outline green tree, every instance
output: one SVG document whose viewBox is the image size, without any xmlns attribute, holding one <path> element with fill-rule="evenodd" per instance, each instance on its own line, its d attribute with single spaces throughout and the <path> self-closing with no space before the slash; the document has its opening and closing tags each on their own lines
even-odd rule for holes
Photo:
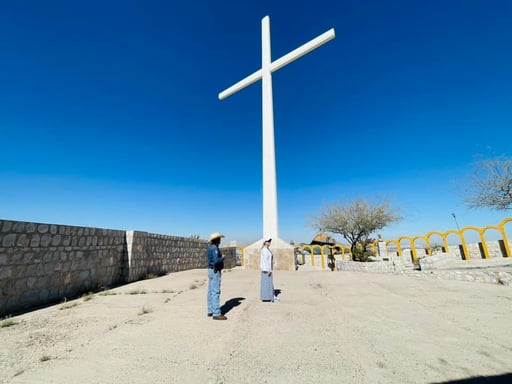
<svg viewBox="0 0 512 384">
<path fill-rule="evenodd" d="M 475 162 L 472 175 L 467 180 L 463 181 L 463 197 L 464 201 L 469 208 L 488 208 L 496 210 L 505 210 L 512 209 L 512 159 L 502 156 L 489 159 L 485 159 Z"/>
<path fill-rule="evenodd" d="M 353 260 L 360 261 L 366 261 L 371 252 L 367 252 L 367 246 L 372 242 L 371 235 L 375 232 L 383 228 L 392 223 L 400 221 L 402 218 L 398 213 L 398 208 L 393 208 L 388 201 L 378 202 L 374 202 L 363 199 L 357 199 L 346 203 L 326 204 L 319 210 L 318 216 L 310 216 L 313 227 L 319 230 L 341 235 L 350 245 Z"/>
</svg>

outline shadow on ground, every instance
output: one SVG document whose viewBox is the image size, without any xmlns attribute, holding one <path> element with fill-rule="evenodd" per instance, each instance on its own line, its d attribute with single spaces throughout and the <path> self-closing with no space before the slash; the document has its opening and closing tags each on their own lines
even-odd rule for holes
<svg viewBox="0 0 512 384">
<path fill-rule="evenodd" d="M 229 311 L 235 307 L 239 306 L 244 299 L 245 301 L 245 298 L 241 297 L 236 297 L 238 298 L 233 298 L 226 301 L 224 305 L 221 306 L 221 313 L 224 314 L 228 313 Z"/>
<path fill-rule="evenodd" d="M 507 384 L 512 383 L 512 373 L 507 373 L 507 374 L 492 376 L 482 376 L 474 377 L 463 379 L 451 381 L 434 383 L 432 384 Z"/>
</svg>

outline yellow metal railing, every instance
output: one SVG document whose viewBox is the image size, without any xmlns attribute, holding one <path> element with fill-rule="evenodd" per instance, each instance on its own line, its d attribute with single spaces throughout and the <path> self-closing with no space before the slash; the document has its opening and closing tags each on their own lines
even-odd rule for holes
<svg viewBox="0 0 512 384">
<path fill-rule="evenodd" d="M 350 246 L 339 244 L 333 245 L 309 245 L 295 246 L 293 250 L 300 250 L 304 251 L 308 250 L 310 254 L 311 260 L 311 265 L 315 267 L 315 249 L 319 249 L 321 258 L 321 265 L 322 269 L 325 269 L 325 264 L 326 250 L 329 250 L 329 256 L 331 253 L 341 252 L 342 258 L 345 261 L 345 252 L 347 251 L 349 258 L 351 258 Z M 302 252 L 302 263 L 305 264 L 305 256 Z"/>
<path fill-rule="evenodd" d="M 478 233 L 483 253 L 484 258 L 490 258 L 489 250 L 485 236 L 485 232 L 489 230 L 497 230 L 501 235 L 504 247 L 506 257 L 512 257 L 512 254 L 505 229 L 507 223 L 512 222 L 512 218 L 505 218 L 499 224 L 486 226 L 481 228 L 474 226 L 466 226 L 458 230 L 448 230 L 444 232 L 434 231 L 430 231 L 424 235 L 412 236 L 401 236 L 395 239 L 384 240 L 386 252 L 389 256 L 389 245 L 393 243 L 396 248 L 398 256 L 403 256 L 403 252 L 402 241 L 408 241 L 414 261 L 418 259 L 418 249 L 415 243 L 420 240 L 424 242 L 427 255 L 431 255 L 431 237 L 435 235 L 440 236 L 445 250 L 449 250 L 448 235 L 455 235 L 459 237 L 463 252 L 463 256 L 467 261 L 471 258 L 465 236 L 466 231 L 474 231 Z M 311 265 L 315 267 L 315 249 L 319 249 L 321 258 L 321 267 L 325 270 L 325 265 L 326 251 L 329 250 L 329 254 L 340 251 L 342 256 L 342 260 L 346 259 L 346 252 L 349 260 L 353 260 L 349 245 L 336 244 L 334 245 L 298 245 L 294 246 L 294 251 L 301 250 L 302 262 L 304 265 L 306 256 L 303 252 L 307 250 L 311 258 Z M 234 247 L 240 249 L 242 254 L 241 259 L 241 266 L 245 265 L 245 247 L 239 246 Z M 369 244 L 375 255 L 377 252 L 377 245 L 381 240 L 376 240 Z"/>
<path fill-rule="evenodd" d="M 484 258 L 488 259 L 490 256 L 488 245 L 485 236 L 485 232 L 489 230 L 496 230 L 500 232 L 505 250 L 505 257 L 512 257 L 508 240 L 505 230 L 505 225 L 512 221 L 512 218 L 506 218 L 496 225 L 491 225 L 480 228 L 472 225 L 463 227 L 459 230 L 449 230 L 444 232 L 432 231 L 422 236 L 416 236 L 412 237 L 408 236 L 402 236 L 397 239 L 385 241 L 386 250 L 389 254 L 388 244 L 393 243 L 397 248 L 398 256 L 402 256 L 402 241 L 407 240 L 411 249 L 412 256 L 414 260 L 418 259 L 416 244 L 417 239 L 425 241 L 427 254 L 431 255 L 431 236 L 436 235 L 441 237 L 445 250 L 449 249 L 448 241 L 447 239 L 449 235 L 455 235 L 459 237 L 460 243 L 462 246 L 463 256 L 466 260 L 470 260 L 470 254 L 465 236 L 467 231 L 474 231 L 478 233 Z"/>
</svg>

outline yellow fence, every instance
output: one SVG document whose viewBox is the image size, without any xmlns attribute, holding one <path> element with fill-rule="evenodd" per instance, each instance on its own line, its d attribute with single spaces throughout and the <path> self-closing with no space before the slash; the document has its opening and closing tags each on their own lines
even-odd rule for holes
<svg viewBox="0 0 512 384">
<path fill-rule="evenodd" d="M 478 233 L 483 253 L 484 258 L 490 258 L 489 250 L 485 236 L 486 231 L 491 230 L 497 230 L 500 234 L 502 238 L 506 257 L 512 257 L 512 255 L 505 229 L 507 223 L 512 222 L 512 218 L 505 218 L 499 224 L 486 226 L 481 228 L 473 226 L 466 226 L 458 230 L 450 230 L 443 232 L 431 231 L 422 236 L 402 236 L 398 238 L 384 241 L 387 254 L 389 254 L 389 244 L 395 244 L 398 256 L 403 256 L 403 251 L 402 242 L 407 241 L 412 254 L 413 260 L 418 260 L 418 248 L 416 242 L 422 240 L 425 244 L 425 248 L 428 255 L 432 254 L 431 237 L 437 235 L 441 237 L 444 249 L 449 251 L 448 236 L 453 235 L 457 236 L 462 247 L 465 259 L 469 261 L 470 255 L 465 237 L 467 231 L 474 231 Z M 351 260 L 352 256 L 349 245 L 336 244 L 331 246 L 327 245 L 298 245 L 294 246 L 294 252 L 301 251 L 299 257 L 302 257 L 302 264 L 306 263 L 304 251 L 308 251 L 311 262 L 311 266 L 315 266 L 315 253 L 318 249 L 321 257 L 321 266 L 324 270 L 326 266 L 326 258 L 336 253 L 341 253 L 342 260 L 346 259 Z M 245 252 L 245 247 L 239 246 L 235 247 L 241 250 L 242 255 L 241 260 L 241 265 L 244 266 Z M 376 240 L 370 245 L 374 254 L 377 254 L 377 245 L 380 240 Z"/>
<path fill-rule="evenodd" d="M 385 240 L 386 252 L 389 252 L 388 244 L 393 244 L 396 246 L 398 255 L 402 257 L 403 253 L 402 241 L 408 241 L 411 251 L 413 259 L 418 260 L 416 241 L 423 241 L 426 246 L 426 251 L 429 256 L 432 252 L 431 243 L 431 237 L 437 235 L 441 237 L 445 251 L 449 251 L 448 236 L 453 235 L 458 236 L 466 260 L 470 260 L 470 253 L 468 249 L 468 244 L 466 241 L 465 236 L 468 231 L 474 231 L 478 233 L 482 249 L 483 255 L 486 259 L 490 257 L 489 251 L 485 234 L 487 230 L 498 230 L 502 238 L 506 257 L 512 257 L 508 240 L 505 229 L 505 224 L 511 222 L 512 218 L 504 218 L 499 224 L 486 226 L 481 228 L 473 226 L 466 226 L 458 230 L 450 230 L 443 232 L 432 231 L 422 236 L 416 236 L 412 237 L 406 236 L 402 236 L 397 239 L 389 240 Z"/>
<path fill-rule="evenodd" d="M 296 246 L 294 247 L 295 251 L 299 250 L 304 251 L 308 251 L 310 255 L 311 261 L 311 265 L 315 267 L 315 250 L 319 250 L 321 258 L 321 265 L 322 269 L 325 269 L 325 262 L 326 256 L 328 256 L 341 252 L 342 260 L 346 259 L 346 252 L 350 261 L 351 257 L 350 246 L 340 244 L 336 244 L 332 246 L 328 245 L 308 245 Z M 305 262 L 305 254 L 301 251 L 302 263 L 303 265 Z"/>
<path fill-rule="evenodd" d="M 424 235 L 412 236 L 402 236 L 397 239 L 393 239 L 384 241 L 387 253 L 389 256 L 389 245 L 393 243 L 396 247 L 398 256 L 403 256 L 403 242 L 408 241 L 408 246 L 411 250 L 413 260 L 418 260 L 418 241 L 424 242 L 427 255 L 432 255 L 432 236 L 438 235 L 442 240 L 445 251 L 449 252 L 448 236 L 458 236 L 458 242 L 462 247 L 463 257 L 467 260 L 471 259 L 466 236 L 468 232 L 473 231 L 478 234 L 481 245 L 484 258 L 490 258 L 489 248 L 485 236 L 486 232 L 490 230 L 495 230 L 499 232 L 503 242 L 505 257 L 512 257 L 510 246 L 505 229 L 507 223 L 512 222 L 512 218 L 505 218 L 499 224 L 486 226 L 481 228 L 474 226 L 466 226 L 458 230 L 450 230 L 443 232 L 431 231 Z M 331 255 L 331 252 L 341 252 L 343 261 L 347 256 L 350 261 L 352 257 L 350 250 L 350 246 L 338 244 L 331 246 L 307 245 L 299 246 L 295 246 L 296 250 L 308 251 L 311 258 L 311 265 L 315 266 L 315 249 L 320 249 L 321 262 L 322 269 L 325 269 L 325 261 L 326 255 Z M 377 245 L 380 240 L 376 240 L 370 244 L 373 254 L 377 254 Z M 302 253 L 302 263 L 304 263 L 306 256 Z"/>
</svg>

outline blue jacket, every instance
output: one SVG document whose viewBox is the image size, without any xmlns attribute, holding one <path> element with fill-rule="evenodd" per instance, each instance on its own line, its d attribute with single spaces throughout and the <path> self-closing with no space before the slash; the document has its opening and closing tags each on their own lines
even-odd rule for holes
<svg viewBox="0 0 512 384">
<path fill-rule="evenodd" d="M 208 248 L 207 253 L 208 267 L 210 268 L 214 268 L 216 263 L 217 263 L 224 260 L 222 256 L 221 250 L 219 248 L 216 244 L 211 244 Z"/>
</svg>

